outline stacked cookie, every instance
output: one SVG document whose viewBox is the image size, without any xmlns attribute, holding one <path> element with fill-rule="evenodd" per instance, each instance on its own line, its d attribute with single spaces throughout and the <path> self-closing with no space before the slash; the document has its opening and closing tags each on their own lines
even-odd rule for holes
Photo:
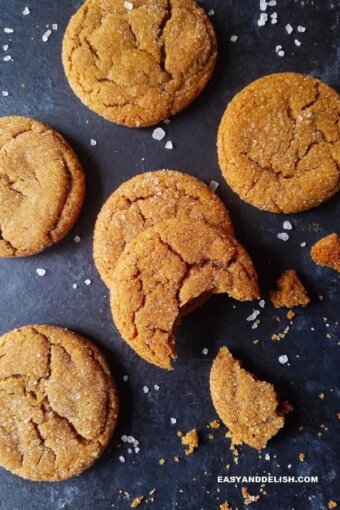
<svg viewBox="0 0 340 510">
<path fill-rule="evenodd" d="M 256 272 L 248 254 L 233 236 L 229 214 L 220 200 L 204 183 L 186 174 L 167 170 L 147 173 L 136 177 L 125 183 L 109 198 L 99 215 L 96 225 L 94 239 L 94 259 L 100 274 L 111 290 L 111 307 L 114 320 L 124 340 L 144 359 L 164 369 L 172 369 L 171 361 L 175 359 L 174 332 L 182 316 L 197 306 L 211 295 L 217 293 L 225 293 L 240 301 L 255 299 L 259 297 Z"/>
</svg>

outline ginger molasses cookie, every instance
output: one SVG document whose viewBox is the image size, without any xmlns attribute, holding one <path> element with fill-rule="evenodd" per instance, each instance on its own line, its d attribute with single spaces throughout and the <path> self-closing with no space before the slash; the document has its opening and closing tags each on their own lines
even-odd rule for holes
<svg viewBox="0 0 340 510">
<path fill-rule="evenodd" d="M 286 213 L 303 211 L 316 206 L 328 199 L 340 189 L 340 137 L 338 127 L 340 108 L 340 99 L 337 92 L 324 83 L 312 77 L 293 73 L 284 73 L 266 76 L 250 84 L 235 96 L 227 108 L 220 125 L 218 136 L 218 148 L 219 162 L 224 176 L 230 186 L 241 198 L 260 209 L 276 213 Z"/>
<path fill-rule="evenodd" d="M 238 360 L 233 357 L 227 347 L 222 347 L 213 363 L 210 376 L 210 390 L 214 406 L 219 416 L 229 430 L 228 435 L 234 445 L 244 444 L 260 450 L 266 446 L 268 440 L 276 434 L 284 425 L 284 415 L 293 408 L 286 402 L 280 403 L 274 388 L 270 383 L 257 380 L 253 375 L 242 368 Z"/>
<path fill-rule="evenodd" d="M 65 72 L 70 85 L 75 93 L 85 105 L 103 117 L 113 122 L 131 127 L 151 126 L 182 110 L 197 97 L 209 81 L 215 66 L 217 53 L 216 38 L 213 28 L 207 16 L 194 0 L 132 0 L 128 2 L 121 0 L 87 0 L 70 21 L 64 37 L 62 55 Z"/>
<path fill-rule="evenodd" d="M 85 189 L 85 180 L 83 171 L 75 154 L 63 137 L 49 127 L 32 119 L 20 117 L 1 117 L 0 122 L 0 257 L 19 257 L 31 255 L 40 252 L 66 235 L 77 220 L 83 201 Z"/>
<path fill-rule="evenodd" d="M 163 221 L 139 234 L 125 249 L 119 259 L 113 276 L 111 290 L 111 306 L 114 320 L 123 338 L 141 357 L 162 368 L 172 369 L 171 361 L 176 358 L 174 348 L 174 334 L 182 316 L 186 314 L 211 294 L 224 293 L 237 300 L 252 300 L 259 297 L 256 272 L 246 251 L 232 236 L 201 221 L 182 218 L 177 218 Z"/>
<path fill-rule="evenodd" d="M 196 219 L 201 220 L 232 234 L 233 229 L 229 214 L 222 202 L 203 182 L 190 175 L 176 171 L 162 170 L 139 175 L 122 184 L 108 199 L 104 205 L 97 219 L 94 235 L 94 258 L 96 266 L 104 282 L 108 285 L 118 259 L 126 245 L 135 237 L 144 230 L 151 227 L 163 220 L 175 217 Z"/>
<path fill-rule="evenodd" d="M 92 465 L 108 444 L 116 424 L 119 406 L 118 394 L 105 359 L 97 347 L 81 336 L 68 330 L 51 326 L 33 325 L 11 331 L 0 338 L 0 465 L 16 475 L 35 481 L 59 481 L 78 475 Z"/>
</svg>

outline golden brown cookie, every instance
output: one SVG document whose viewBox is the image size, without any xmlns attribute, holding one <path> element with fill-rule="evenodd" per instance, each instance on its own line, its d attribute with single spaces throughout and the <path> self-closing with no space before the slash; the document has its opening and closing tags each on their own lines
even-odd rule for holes
<svg viewBox="0 0 340 510">
<path fill-rule="evenodd" d="M 261 209 L 276 213 L 298 212 L 317 206 L 335 194 L 340 188 L 340 137 L 338 127 L 340 108 L 340 99 L 337 92 L 324 83 L 312 77 L 293 73 L 283 73 L 266 76 L 250 84 L 234 97 L 227 109 L 220 124 L 218 135 L 218 153 L 220 166 L 223 174 L 230 187 L 244 200 Z"/>
<path fill-rule="evenodd" d="M 153 125 L 182 110 L 197 97 L 206 85 L 212 74 L 216 63 L 217 49 L 215 33 L 208 17 L 194 0 L 132 0 L 128 2 L 121 0 L 87 0 L 71 19 L 64 36 L 62 56 L 66 75 L 72 89 L 84 104 L 103 117 L 113 122 L 131 127 L 140 127 Z"/>
<path fill-rule="evenodd" d="M 294 270 L 287 270 L 281 274 L 276 283 L 276 289 L 269 292 L 271 300 L 275 308 L 285 307 L 290 308 L 297 306 L 306 306 L 311 302 L 307 292 L 298 276 Z"/>
<path fill-rule="evenodd" d="M 15 474 L 24 478 L 39 481 L 59 481 L 78 475 L 92 465 L 108 444 L 116 424 L 119 406 L 118 394 L 107 364 L 99 349 L 89 341 L 75 333 L 58 327 L 40 325 L 23 327 L 9 332 L 0 338 L 0 465 Z"/>
<path fill-rule="evenodd" d="M 180 318 L 208 296 L 217 293 L 226 293 L 231 297 L 241 301 L 259 298 L 256 272 L 248 255 L 242 246 L 230 235 L 201 221 L 181 218 L 164 221 L 138 235 L 126 248 L 119 259 L 113 276 L 111 290 L 111 304 L 114 320 L 123 338 L 141 357 L 162 368 L 172 369 L 171 359 L 175 359 L 174 344 L 174 332 L 180 321 Z"/>
<path fill-rule="evenodd" d="M 72 149 L 60 135 L 49 127 L 32 119 L 21 117 L 1 117 L 0 122 L 0 257 L 20 257 L 38 253 L 65 236 L 73 226 L 78 217 L 83 201 L 85 190 L 85 181 L 84 174 L 79 162 Z"/>
<path fill-rule="evenodd" d="M 340 237 L 335 232 L 321 239 L 316 243 L 314 245 L 311 250 L 311 256 L 314 262 L 319 265 L 329 267 L 339 272 L 340 272 Z"/>
<path fill-rule="evenodd" d="M 140 233 L 163 220 L 175 217 L 182 218 L 189 218 L 202 220 L 227 232 L 233 233 L 232 223 L 228 212 L 219 198 L 201 181 L 190 175 L 176 171 L 162 170 L 139 175 L 122 184 L 108 199 L 104 205 L 97 219 L 94 235 L 94 258 L 96 266 L 104 282 L 109 286 L 112 274 L 120 255 L 127 244 Z"/>
<path fill-rule="evenodd" d="M 284 415 L 289 406 L 286 402 L 282 410 L 274 388 L 270 383 L 257 380 L 253 375 L 242 368 L 238 360 L 233 357 L 227 347 L 222 347 L 213 363 L 210 375 L 210 388 L 213 404 L 219 416 L 229 430 L 228 434 L 234 445 L 243 444 L 260 450 L 265 447 L 269 439 L 275 435 L 284 424 Z"/>
</svg>

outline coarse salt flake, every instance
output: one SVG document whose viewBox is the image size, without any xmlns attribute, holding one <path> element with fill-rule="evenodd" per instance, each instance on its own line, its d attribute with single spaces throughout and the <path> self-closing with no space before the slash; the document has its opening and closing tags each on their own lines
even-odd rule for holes
<svg viewBox="0 0 340 510">
<path fill-rule="evenodd" d="M 214 193 L 215 193 L 219 185 L 219 183 L 215 181 L 212 180 L 209 185 L 209 189 Z"/>
<path fill-rule="evenodd" d="M 286 355 L 280 355 L 278 359 L 281 364 L 286 364 L 288 361 L 288 356 Z"/>
<path fill-rule="evenodd" d="M 37 267 L 36 272 L 38 275 L 38 276 L 42 277 L 46 275 L 46 270 L 42 268 L 38 268 Z"/>
<path fill-rule="evenodd" d="M 143 386 L 143 391 L 146 395 L 149 391 L 149 388 L 147 386 Z"/>
<path fill-rule="evenodd" d="M 52 25 L 52 29 L 56 31 L 57 29 L 58 31 L 58 24 L 57 23 L 53 23 Z"/>
<path fill-rule="evenodd" d="M 276 45 L 275 50 L 277 52 L 282 49 L 282 45 Z"/>
<path fill-rule="evenodd" d="M 258 310 L 253 310 L 253 313 L 245 319 L 248 321 L 253 321 L 257 318 L 260 313 L 260 311 Z"/>
<path fill-rule="evenodd" d="M 306 28 L 304 26 L 298 25 L 297 30 L 298 32 L 302 33 L 306 31 Z"/>
<path fill-rule="evenodd" d="M 257 23 L 259 27 L 263 26 L 267 23 L 268 19 L 268 14 L 266 13 L 261 13 L 260 17 L 257 21 Z"/>
<path fill-rule="evenodd" d="M 91 285 L 92 281 L 90 279 L 86 279 L 84 282 L 86 286 L 87 284 L 87 286 Z"/>
<path fill-rule="evenodd" d="M 52 33 L 53 32 L 49 29 L 43 34 L 42 39 L 43 42 L 47 42 L 49 38 Z"/>
<path fill-rule="evenodd" d="M 10 28 L 4 28 L 4 32 L 8 34 L 10 34 L 14 32 L 14 30 Z"/>
<path fill-rule="evenodd" d="M 284 57 L 285 53 L 283 50 L 279 50 L 277 53 L 278 56 L 280 57 Z"/>
<path fill-rule="evenodd" d="M 125 463 L 125 457 L 123 456 L 119 456 L 119 458 L 120 462 Z"/>
<path fill-rule="evenodd" d="M 268 2 L 268 6 L 272 7 L 277 5 L 277 1 L 275 0 L 271 0 Z"/>
<path fill-rule="evenodd" d="M 74 238 L 74 242 L 78 244 L 79 242 L 80 244 L 81 239 L 79 235 L 76 235 Z"/>
<path fill-rule="evenodd" d="M 293 32 L 293 28 L 291 24 L 287 24 L 285 27 L 286 30 L 288 34 L 291 34 Z"/>
<path fill-rule="evenodd" d="M 268 5 L 266 0 L 260 0 L 260 9 L 261 11 L 265 11 L 267 9 L 267 5 Z"/>
<path fill-rule="evenodd" d="M 23 11 L 22 13 L 25 17 L 26 16 L 30 14 L 30 9 L 26 6 Z"/>
<path fill-rule="evenodd" d="M 283 224 L 283 229 L 288 230 L 292 230 L 293 226 L 292 228 L 292 225 L 290 221 L 284 221 Z"/>
<path fill-rule="evenodd" d="M 177 423 L 177 419 L 172 417 L 170 419 L 171 424 L 173 424 L 173 425 Z"/>
<path fill-rule="evenodd" d="M 263 299 L 259 301 L 259 306 L 262 308 L 266 307 L 265 306 L 265 299 L 264 301 Z"/>
<path fill-rule="evenodd" d="M 294 42 L 297 47 L 301 46 L 301 42 L 297 39 L 295 39 Z"/>
<path fill-rule="evenodd" d="M 157 128 L 153 131 L 152 135 L 153 139 L 157 140 L 158 141 L 162 141 L 166 134 L 165 131 L 161 128 Z"/>
<path fill-rule="evenodd" d="M 203 355 L 207 355 L 208 353 L 208 349 L 206 348 L 205 347 L 202 351 Z"/>
<path fill-rule="evenodd" d="M 9 92 L 5 90 L 2 91 L 2 96 L 6 97 L 9 96 Z"/>
<path fill-rule="evenodd" d="M 3 45 L 2 49 L 3 47 L 3 51 L 8 51 L 9 47 L 9 46 L 10 45 L 7 44 Z"/>
<path fill-rule="evenodd" d="M 265 455 L 265 460 L 269 460 L 268 461 L 270 460 L 270 455 L 271 454 L 267 453 Z"/>
<path fill-rule="evenodd" d="M 124 375 L 123 377 L 123 381 L 126 382 L 128 381 L 128 375 Z"/>
<path fill-rule="evenodd" d="M 5 55 L 7 56 L 3 57 L 3 61 L 7 62 L 12 60 L 12 57 L 9 55 Z"/>
<path fill-rule="evenodd" d="M 90 142 L 91 146 L 96 146 L 97 145 L 97 141 L 95 139 L 91 139 Z"/>
<path fill-rule="evenodd" d="M 306 245 L 306 242 L 301 242 L 300 246 L 303 247 L 307 246 Z"/>
<path fill-rule="evenodd" d="M 230 41 L 232 42 L 236 42 L 238 40 L 238 36 L 237 35 L 233 35 L 230 37 Z"/>
<path fill-rule="evenodd" d="M 257 329 L 258 327 L 258 323 L 256 322 L 255 321 L 252 325 L 252 329 Z"/>
<path fill-rule="evenodd" d="M 124 8 L 130 11 L 132 11 L 133 7 L 133 3 L 132 3 L 128 1 L 124 1 Z"/>
<path fill-rule="evenodd" d="M 167 141 L 165 145 L 165 149 L 171 150 L 173 149 L 173 145 L 172 141 Z"/>
<path fill-rule="evenodd" d="M 208 16 L 213 16 L 215 13 L 214 9 L 210 9 L 208 12 Z"/>
<path fill-rule="evenodd" d="M 75 282 L 73 285 L 72 283 L 72 288 L 75 289 L 77 289 L 78 286 Z"/>
<path fill-rule="evenodd" d="M 286 242 L 287 241 L 289 240 L 289 235 L 286 233 L 280 233 L 278 234 L 277 235 L 278 239 L 279 239 Z"/>
<path fill-rule="evenodd" d="M 155 384 L 154 387 L 154 388 L 157 392 L 159 389 L 159 385 Z"/>
</svg>

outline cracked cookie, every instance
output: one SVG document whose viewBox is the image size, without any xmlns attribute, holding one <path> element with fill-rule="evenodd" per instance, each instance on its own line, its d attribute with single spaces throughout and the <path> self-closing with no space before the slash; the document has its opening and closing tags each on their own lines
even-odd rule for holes
<svg viewBox="0 0 340 510">
<path fill-rule="evenodd" d="M 81 336 L 65 329 L 51 326 L 27 326 L 11 331 L 0 338 L 0 465 L 18 476 L 35 481 L 59 481 L 78 475 L 92 465 L 108 444 L 116 424 L 118 414 L 119 402 L 117 391 L 105 359 L 97 347 Z"/>
<path fill-rule="evenodd" d="M 242 246 L 230 235 L 201 221 L 182 218 L 163 221 L 138 235 L 125 249 L 119 259 L 113 275 L 111 289 L 111 306 L 114 320 L 123 338 L 142 358 L 164 369 L 172 369 L 171 361 L 176 358 L 174 348 L 174 332 L 182 317 L 212 294 L 225 293 L 237 300 L 252 300 L 259 297 L 256 273 L 249 256 Z"/>
<path fill-rule="evenodd" d="M 135 0 L 128 2 L 121 0 L 87 0 L 71 19 L 64 36 L 62 56 L 65 72 L 71 88 L 84 104 L 107 120 L 130 127 L 141 127 L 153 125 L 181 111 L 197 97 L 207 84 L 214 70 L 217 54 L 217 47 L 215 34 L 208 17 L 194 0 Z"/>
<path fill-rule="evenodd" d="M 244 200 L 261 209 L 275 213 L 287 213 L 303 211 L 319 205 L 335 194 L 340 188 L 340 138 L 338 127 L 340 108 L 340 99 L 337 92 L 324 83 L 312 77 L 293 73 L 283 73 L 266 76 L 250 84 L 235 96 L 227 108 L 220 125 L 218 135 L 218 152 L 220 167 L 229 186 Z"/>
<path fill-rule="evenodd" d="M 49 127 L 32 119 L 20 117 L 1 117 L 0 122 L 0 257 L 22 257 L 40 252 L 66 235 L 73 226 L 78 217 L 83 201 L 85 190 L 85 177 L 79 162 L 72 149 L 60 135 Z"/>
<path fill-rule="evenodd" d="M 269 291 L 270 298 L 275 308 L 279 308 L 283 307 L 292 308 L 298 306 L 306 306 L 311 302 L 307 292 L 297 274 L 294 270 L 287 270 L 281 274 L 276 283 L 276 290 Z"/>
<path fill-rule="evenodd" d="M 122 184 L 107 200 L 98 216 L 94 234 L 94 258 L 96 266 L 104 282 L 109 286 L 111 276 L 118 260 L 126 245 L 142 231 L 153 226 L 163 220 L 175 217 L 197 219 L 202 220 L 227 232 L 233 233 L 233 228 L 229 214 L 222 202 L 203 182 L 190 175 L 176 171 L 162 170 L 139 175 Z"/>
<path fill-rule="evenodd" d="M 210 388 L 212 400 L 217 413 L 229 430 L 228 435 L 234 445 L 245 444 L 259 450 L 265 447 L 267 443 L 284 425 L 284 416 L 291 408 L 288 403 L 279 403 L 273 384 L 257 380 L 253 375 L 241 367 L 240 362 L 233 357 L 227 347 L 222 347 L 213 363 L 210 375 Z"/>
<path fill-rule="evenodd" d="M 339 272 L 340 272 L 340 237 L 335 232 L 321 239 L 316 243 L 313 246 L 311 250 L 311 256 L 314 262 L 319 265 L 329 267 Z"/>
</svg>

